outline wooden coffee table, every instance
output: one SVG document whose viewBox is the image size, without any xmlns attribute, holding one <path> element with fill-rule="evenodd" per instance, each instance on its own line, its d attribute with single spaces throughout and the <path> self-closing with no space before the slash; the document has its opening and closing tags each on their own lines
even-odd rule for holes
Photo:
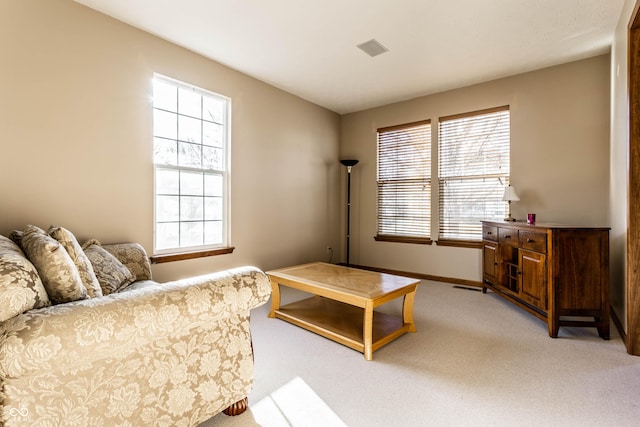
<svg viewBox="0 0 640 427">
<path fill-rule="evenodd" d="M 267 272 L 272 286 L 272 303 L 269 317 L 282 319 L 363 353 L 367 361 L 372 359 L 373 352 L 403 334 L 416 331 L 413 315 L 413 308 L 417 286 L 421 280 L 318 262 L 279 269 Z M 285 286 L 313 294 L 313 297 L 294 302 L 280 307 L 280 286 Z M 374 308 L 402 296 L 404 297 L 401 317 L 375 311 Z"/>
</svg>

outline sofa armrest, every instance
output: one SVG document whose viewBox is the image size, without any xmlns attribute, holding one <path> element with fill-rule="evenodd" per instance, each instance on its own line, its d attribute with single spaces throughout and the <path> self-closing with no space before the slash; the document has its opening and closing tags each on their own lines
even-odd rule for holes
<svg viewBox="0 0 640 427">
<path fill-rule="evenodd" d="M 271 285 L 267 275 L 256 267 L 245 266 L 224 271 L 163 283 L 160 287 L 175 287 L 180 288 L 184 287 L 201 290 L 208 287 L 215 302 L 222 302 L 222 308 L 226 311 L 246 311 L 264 304 L 269 298 L 271 294 Z"/>
<path fill-rule="evenodd" d="M 254 267 L 243 267 L 221 272 L 140 289 L 28 311 L 0 324 L 0 377 L 11 378 L 57 371 L 70 372 L 90 368 L 98 360 L 111 359 L 118 360 L 153 346 L 159 342 L 168 343 L 188 338 L 195 329 L 211 330 L 219 322 L 232 316 L 248 318 L 250 309 L 263 304 L 268 300 L 271 290 L 269 281 L 265 273 Z"/>
<path fill-rule="evenodd" d="M 102 245 L 103 248 L 113 255 L 133 273 L 136 277 L 136 281 L 147 280 L 152 280 L 150 261 L 148 256 L 143 246 L 137 243 L 123 243 L 119 244 L 110 244 Z"/>
<path fill-rule="evenodd" d="M 71 420 L 78 425 L 198 425 L 218 412 L 249 395 L 253 377 L 253 364 L 249 310 L 267 301 L 270 293 L 269 281 L 265 273 L 252 266 L 190 279 L 29 311 L 0 323 L 0 425 L 63 425 Z"/>
</svg>

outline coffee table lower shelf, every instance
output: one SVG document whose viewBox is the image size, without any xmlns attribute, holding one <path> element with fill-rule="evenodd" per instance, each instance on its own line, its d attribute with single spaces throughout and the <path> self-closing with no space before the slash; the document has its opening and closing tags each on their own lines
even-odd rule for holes
<svg viewBox="0 0 640 427">
<path fill-rule="evenodd" d="M 274 310 L 275 317 L 286 321 L 339 343 L 365 354 L 366 350 L 363 337 L 364 331 L 364 309 L 359 307 L 317 296 L 291 303 Z M 413 325 L 403 323 L 403 318 L 383 313 L 374 310 L 373 316 L 371 353 L 398 337 L 408 332 L 415 330 Z"/>
</svg>

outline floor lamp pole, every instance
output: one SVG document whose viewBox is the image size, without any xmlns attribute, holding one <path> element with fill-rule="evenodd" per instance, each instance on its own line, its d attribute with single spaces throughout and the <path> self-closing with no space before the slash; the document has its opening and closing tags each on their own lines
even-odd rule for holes
<svg viewBox="0 0 640 427">
<path fill-rule="evenodd" d="M 358 163 L 358 160 L 341 160 L 340 162 L 347 167 L 347 208 L 346 231 L 346 261 L 347 267 L 350 263 L 350 218 L 351 196 L 351 175 L 352 167 Z"/>
</svg>

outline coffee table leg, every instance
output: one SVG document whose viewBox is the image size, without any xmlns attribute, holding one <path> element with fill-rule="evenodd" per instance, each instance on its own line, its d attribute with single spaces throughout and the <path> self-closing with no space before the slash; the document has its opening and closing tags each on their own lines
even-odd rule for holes
<svg viewBox="0 0 640 427">
<path fill-rule="evenodd" d="M 270 280 L 271 285 L 272 289 L 271 300 L 272 298 L 271 305 L 271 309 L 268 316 L 270 318 L 275 318 L 275 311 L 279 309 L 281 300 L 280 297 L 279 284 L 273 280 Z"/>
<path fill-rule="evenodd" d="M 367 302 L 364 311 L 363 333 L 364 343 L 364 351 L 365 359 L 369 361 L 373 359 L 372 340 L 373 316 L 373 302 Z"/>
<path fill-rule="evenodd" d="M 416 332 L 417 330 L 414 322 L 413 311 L 414 302 L 416 294 L 415 290 L 409 293 L 404 296 L 403 305 L 403 323 L 408 326 L 408 332 Z"/>
</svg>

